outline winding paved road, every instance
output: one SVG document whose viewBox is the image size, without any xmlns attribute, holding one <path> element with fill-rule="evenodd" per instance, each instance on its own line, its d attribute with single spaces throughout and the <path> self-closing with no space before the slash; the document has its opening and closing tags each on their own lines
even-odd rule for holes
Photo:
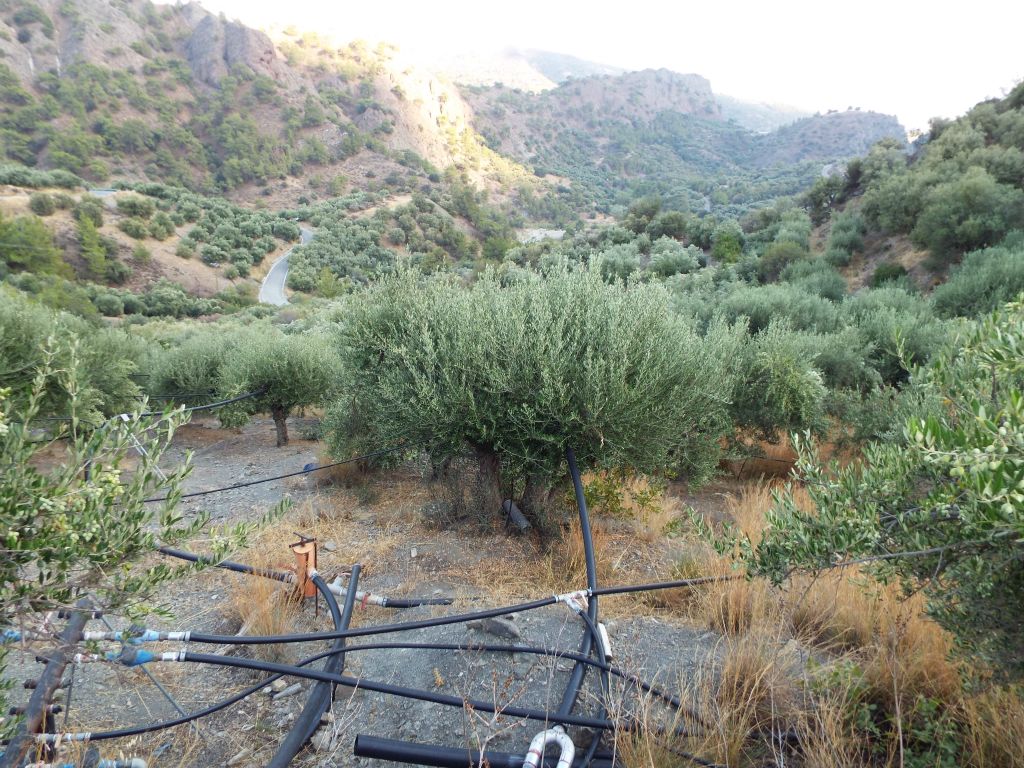
<svg viewBox="0 0 1024 768">
<path fill-rule="evenodd" d="M 258 298 L 260 303 L 281 306 L 288 304 L 288 299 L 285 293 L 285 287 L 288 270 L 288 260 L 294 248 L 287 251 L 276 260 L 268 272 L 261 285 Z M 308 228 L 300 226 L 300 246 L 309 243 L 314 237 L 314 231 Z"/>
</svg>

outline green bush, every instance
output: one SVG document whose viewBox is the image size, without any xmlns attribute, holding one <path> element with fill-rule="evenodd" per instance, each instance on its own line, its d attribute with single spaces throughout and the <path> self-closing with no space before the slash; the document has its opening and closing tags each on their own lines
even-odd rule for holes
<svg viewBox="0 0 1024 768">
<path fill-rule="evenodd" d="M 116 203 L 118 211 L 126 216 L 142 219 L 149 219 L 154 213 L 156 208 L 154 202 L 149 198 L 138 195 L 129 195 L 131 196 L 118 197 Z"/>
<path fill-rule="evenodd" d="M 1018 545 L 1023 532 L 1024 491 L 1022 485 L 1024 415 L 1022 411 L 1024 371 L 1020 349 L 1020 330 L 1024 325 L 1024 305 L 1018 302 L 983 320 L 966 325 L 928 368 L 917 372 L 911 385 L 915 398 L 901 435 L 869 445 L 862 460 L 844 467 L 822 465 L 804 443 L 800 442 L 802 483 L 813 504 L 784 493 L 768 516 L 766 529 L 757 547 L 746 539 L 720 542 L 721 551 L 741 551 L 751 571 L 782 582 L 796 568 L 818 570 L 846 560 L 864 558 L 877 564 L 863 566 L 900 578 L 907 593 L 924 590 L 930 614 L 957 636 L 961 649 L 971 649 L 984 667 L 993 665 L 1009 677 L 1024 677 L 1024 652 L 1018 628 L 1024 620 L 1024 573 Z"/>
<path fill-rule="evenodd" d="M 873 290 L 860 292 L 846 299 L 841 306 L 844 320 L 860 329 L 873 345 L 870 361 L 886 383 L 894 384 L 906 380 L 911 366 L 925 364 L 944 342 L 947 330 L 944 324 L 935 317 L 930 303 L 900 287 L 883 287 Z"/>
<path fill-rule="evenodd" d="M 149 230 L 145 221 L 138 218 L 127 218 L 118 223 L 119 229 L 132 238 L 141 240 L 149 236 Z"/>
<path fill-rule="evenodd" d="M 895 282 L 907 276 L 907 270 L 902 265 L 896 262 L 885 262 L 877 267 L 873 273 L 869 284 L 876 289 L 888 282 Z"/>
<path fill-rule="evenodd" d="M 80 221 L 84 218 L 90 219 L 96 228 L 102 227 L 104 223 L 103 212 L 103 205 L 97 199 L 90 197 L 85 196 L 73 207 L 73 215 L 76 220 Z"/>
<path fill-rule="evenodd" d="M 821 429 L 824 425 L 824 403 L 826 392 L 821 373 L 814 368 L 813 352 L 800 335 L 789 329 L 784 322 L 772 322 L 766 329 L 754 335 L 744 347 L 740 355 L 739 368 L 732 394 L 731 412 L 733 420 L 740 428 L 751 429 L 765 439 L 776 440 L 780 434 L 795 430 Z"/>
<path fill-rule="evenodd" d="M 704 253 L 694 246 L 685 246 L 670 237 L 662 236 L 653 242 L 650 249 L 650 259 L 647 269 L 652 273 L 661 277 L 669 277 L 673 275 L 694 272 L 699 268 Z"/>
<path fill-rule="evenodd" d="M 29 206 L 30 210 L 35 214 L 39 216 L 48 216 L 53 214 L 56 209 L 54 197 L 47 193 L 37 192 L 30 195 Z"/>
<path fill-rule="evenodd" d="M 952 271 L 947 282 L 937 287 L 932 296 L 937 314 L 943 317 L 965 316 L 972 317 L 990 312 L 1024 292 L 1024 233 L 1016 232 L 1007 237 L 999 246 L 969 253 L 965 257 L 962 263 Z"/>
<path fill-rule="evenodd" d="M 107 317 L 117 317 L 123 315 L 125 310 L 124 303 L 118 295 L 110 294 L 101 294 L 94 299 L 94 303 L 100 313 Z"/>
<path fill-rule="evenodd" d="M 175 232 L 174 224 L 170 218 L 166 213 L 161 211 L 155 214 L 149 222 L 147 228 L 150 236 L 160 241 L 164 240 Z"/>
<path fill-rule="evenodd" d="M 780 276 L 781 281 L 791 284 L 800 289 L 837 303 L 841 301 L 847 292 L 847 285 L 845 279 L 828 263 L 823 259 L 809 259 L 792 263 L 783 270 Z"/>
<path fill-rule="evenodd" d="M 938 260 L 947 261 L 960 253 L 996 244 L 1010 230 L 1024 226 L 1024 190 L 998 182 L 982 168 L 972 167 L 954 180 L 939 184 L 925 195 L 923 208 L 911 235 L 915 243 L 930 249 Z"/>
<path fill-rule="evenodd" d="M 792 240 L 780 240 L 770 245 L 762 255 L 758 264 L 758 277 L 763 282 L 775 282 L 787 267 L 798 262 L 808 260 L 811 256 L 804 246 Z"/>
</svg>

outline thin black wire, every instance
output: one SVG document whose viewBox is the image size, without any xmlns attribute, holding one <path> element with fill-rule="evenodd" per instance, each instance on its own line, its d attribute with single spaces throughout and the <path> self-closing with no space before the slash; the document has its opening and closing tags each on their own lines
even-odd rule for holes
<svg viewBox="0 0 1024 768">
<path fill-rule="evenodd" d="M 260 479 L 204 491 L 199 491 L 182 494 L 177 498 L 189 498 L 213 494 L 222 492 L 307 474 L 395 452 L 410 447 L 406 445 L 401 445 L 372 452 L 348 459 L 329 464 L 301 470 L 273 477 Z M 143 503 L 167 501 L 171 496 L 163 496 L 144 499 Z"/>
<path fill-rule="evenodd" d="M 181 409 L 183 413 L 190 413 L 218 408 L 223 406 L 255 397 L 265 393 L 267 389 L 261 389 L 231 398 L 199 406 L 186 407 Z M 162 416 L 166 414 L 175 412 L 177 408 L 163 411 L 150 411 L 127 415 L 137 417 L 145 417 Z M 72 421 L 72 417 L 38 417 L 30 421 L 47 421 L 68 422 Z M 25 424 L 30 422 L 13 420 L 11 423 Z M 123 413 L 106 419 L 110 421 L 116 419 Z"/>
</svg>

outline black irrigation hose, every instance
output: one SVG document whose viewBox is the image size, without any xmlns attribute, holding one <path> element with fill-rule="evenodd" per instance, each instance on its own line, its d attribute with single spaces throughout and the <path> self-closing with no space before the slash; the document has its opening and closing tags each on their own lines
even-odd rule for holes
<svg viewBox="0 0 1024 768">
<path fill-rule="evenodd" d="M 314 686 L 304 707 L 293 726 L 268 764 L 266 768 L 286 768 L 319 725 L 323 716 L 330 708 L 332 703 L 334 686 L 326 682 L 318 682 Z M 342 630 L 347 629 L 351 620 L 361 565 L 353 564 L 343 612 L 339 607 L 335 598 L 319 574 L 313 574 L 312 581 L 327 603 L 335 629 Z M 345 656 L 343 651 L 345 644 L 344 638 L 338 638 L 333 643 L 330 656 L 324 666 L 324 672 L 339 674 L 344 670 Z"/>
<path fill-rule="evenodd" d="M 414 621 L 370 626 L 343 631 L 264 636 L 212 635 L 201 633 L 192 633 L 189 641 L 207 644 L 279 644 L 295 642 L 313 642 L 341 637 L 352 637 L 385 634 L 467 622 L 471 620 L 498 617 L 521 611 L 531 610 L 554 604 L 559 601 L 555 595 L 528 602 L 474 612 Z M 596 595 L 611 595 L 676 588 L 688 588 L 705 584 L 747 578 L 742 574 L 737 574 L 636 585 L 602 587 L 595 590 Z"/>
<path fill-rule="evenodd" d="M 422 744 L 358 734 L 352 747 L 354 756 L 442 768 L 478 768 L 485 765 L 494 768 L 522 768 L 527 756 L 519 754 Z M 575 757 L 570 768 L 616 768 L 623 764 L 616 759 L 614 751 L 600 750 L 588 762 L 586 757 Z M 681 750 L 671 749 L 674 754 L 704 768 L 726 768 L 717 764 Z M 554 768 L 556 760 L 544 757 L 541 765 L 545 768 Z"/>
<path fill-rule="evenodd" d="M 287 583 L 292 581 L 294 575 L 288 572 L 265 569 L 225 560 L 218 561 L 208 556 L 194 554 L 186 551 L 161 545 L 156 551 L 165 555 L 195 563 L 208 565 L 240 573 L 260 576 L 282 582 Z"/>
<path fill-rule="evenodd" d="M 379 450 L 348 459 L 309 469 L 305 469 L 277 476 L 240 483 L 225 487 L 181 494 L 177 497 L 182 499 L 203 496 L 265 483 L 320 471 L 338 466 L 392 453 L 410 447 L 406 445 L 400 445 Z M 163 496 L 144 499 L 143 503 L 161 502 L 169 500 L 171 496 Z"/>
<path fill-rule="evenodd" d="M 600 587 L 593 591 L 595 595 L 617 595 L 680 588 L 690 588 L 706 584 L 733 581 L 747 578 L 746 574 L 738 573 L 725 575 L 701 577 L 663 582 L 657 582 L 635 585 L 624 585 L 608 587 Z"/>
<path fill-rule="evenodd" d="M 471 749 L 422 744 L 359 734 L 353 743 L 353 756 L 442 768 L 476 768 L 481 765 L 493 768 L 522 768 L 527 756 L 523 754 L 506 753 L 489 750 L 484 751 Z M 590 768 L 612 768 L 616 765 L 613 754 L 603 750 L 598 759 L 589 763 Z M 578 757 L 573 761 L 572 768 L 588 768 L 582 758 Z M 555 768 L 556 762 L 553 758 L 545 758 L 542 764 L 543 768 Z"/>
<path fill-rule="evenodd" d="M 596 571 L 596 560 L 589 517 L 581 478 L 572 446 L 566 446 L 566 458 L 578 508 L 585 556 L 587 588 L 591 596 L 588 602 L 586 611 L 579 614 L 588 626 L 581 641 L 581 654 L 589 656 L 595 648 L 601 661 L 607 659 L 606 651 L 597 627 L 598 617 L 598 607 Z M 587 667 L 577 661 L 572 672 L 558 714 L 570 713 L 577 700 Z M 607 717 L 607 701 L 610 695 L 610 680 L 607 671 L 601 670 L 600 677 L 602 695 L 599 699 L 599 712 L 601 717 Z M 581 765 L 589 766 L 601 741 L 601 733 L 594 733 Z"/>
<path fill-rule="evenodd" d="M 555 595 L 525 603 L 480 611 L 406 622 L 377 625 L 339 631 L 262 636 L 217 635 L 194 632 L 190 634 L 190 642 L 219 645 L 280 644 L 306 642 L 375 635 L 462 623 L 477 619 L 493 618 L 521 611 L 532 610 L 557 603 Z"/>
<path fill-rule="evenodd" d="M 455 602 L 453 598 L 443 597 L 421 598 L 393 598 L 387 597 L 383 607 L 388 608 L 404 609 L 432 605 L 438 606 L 445 605 L 451 605 Z"/>
<path fill-rule="evenodd" d="M 568 651 L 558 651 L 539 647 L 521 646 L 430 643 L 380 643 L 348 646 L 343 650 L 346 654 L 366 650 L 414 648 L 445 650 L 458 650 L 492 652 L 512 652 L 536 655 L 549 655 L 557 658 L 564 657 L 600 667 L 603 662 Z M 228 698 L 188 715 L 163 722 L 89 734 L 91 741 L 130 737 L 136 736 L 185 724 L 225 709 L 270 685 L 287 674 L 277 673 Z M 608 667 L 609 672 L 638 685 L 644 690 L 674 706 L 681 706 L 678 698 L 649 685 L 638 678 L 613 667 Z M 303 667 L 339 652 L 334 650 L 329 650 L 296 662 L 295 667 Z"/>
<path fill-rule="evenodd" d="M 605 730 L 615 729 L 616 723 L 607 719 L 568 714 L 562 715 L 549 711 L 513 706 L 500 706 L 490 701 L 446 695 L 424 690 L 302 668 L 295 666 L 242 658 L 181 651 L 179 661 L 256 670 L 327 682 L 363 690 L 460 708 L 465 708 L 512 717 Z"/>
<path fill-rule="evenodd" d="M 681 710 L 685 707 L 678 697 L 646 682 L 637 676 L 610 665 L 606 662 L 573 651 L 552 649 L 536 646 L 489 644 L 426 642 L 387 642 L 385 643 L 371 643 L 348 646 L 346 652 L 355 652 L 372 650 L 407 649 L 464 651 L 468 652 L 477 651 L 491 653 L 518 653 L 567 659 L 585 664 L 615 676 L 637 686 L 646 693 L 660 699 L 675 709 Z M 691 710 L 685 713 L 695 720 L 700 721 L 699 715 Z M 707 727 L 706 723 L 700 722 L 703 726 Z"/>
<path fill-rule="evenodd" d="M 191 413 L 195 412 L 215 409 L 227 405 L 253 398 L 263 394 L 267 391 L 265 388 L 227 399 L 199 406 L 186 407 L 182 409 L 184 413 Z M 160 416 L 164 415 L 165 411 L 151 411 L 138 414 L 139 417 L 143 417 Z"/>
<path fill-rule="evenodd" d="M 212 558 L 165 546 L 156 548 L 162 554 L 196 563 L 200 563 L 240 573 L 260 576 L 282 582 L 289 583 L 293 581 L 293 574 L 288 572 L 265 569 L 226 560 L 218 561 Z M 450 605 L 455 601 L 451 598 L 438 597 L 436 598 L 387 598 L 383 607 L 400 609 L 417 607 L 427 605 Z"/>
</svg>

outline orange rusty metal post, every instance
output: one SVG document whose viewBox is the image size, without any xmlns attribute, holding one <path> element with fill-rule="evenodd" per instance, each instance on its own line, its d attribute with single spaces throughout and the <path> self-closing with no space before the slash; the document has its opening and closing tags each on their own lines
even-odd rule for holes
<svg viewBox="0 0 1024 768">
<path fill-rule="evenodd" d="M 317 569 L 317 543 L 315 538 L 308 538 L 296 533 L 300 541 L 289 545 L 296 557 L 296 596 L 300 598 L 317 596 L 318 592 L 311 578 L 311 573 Z"/>
</svg>

